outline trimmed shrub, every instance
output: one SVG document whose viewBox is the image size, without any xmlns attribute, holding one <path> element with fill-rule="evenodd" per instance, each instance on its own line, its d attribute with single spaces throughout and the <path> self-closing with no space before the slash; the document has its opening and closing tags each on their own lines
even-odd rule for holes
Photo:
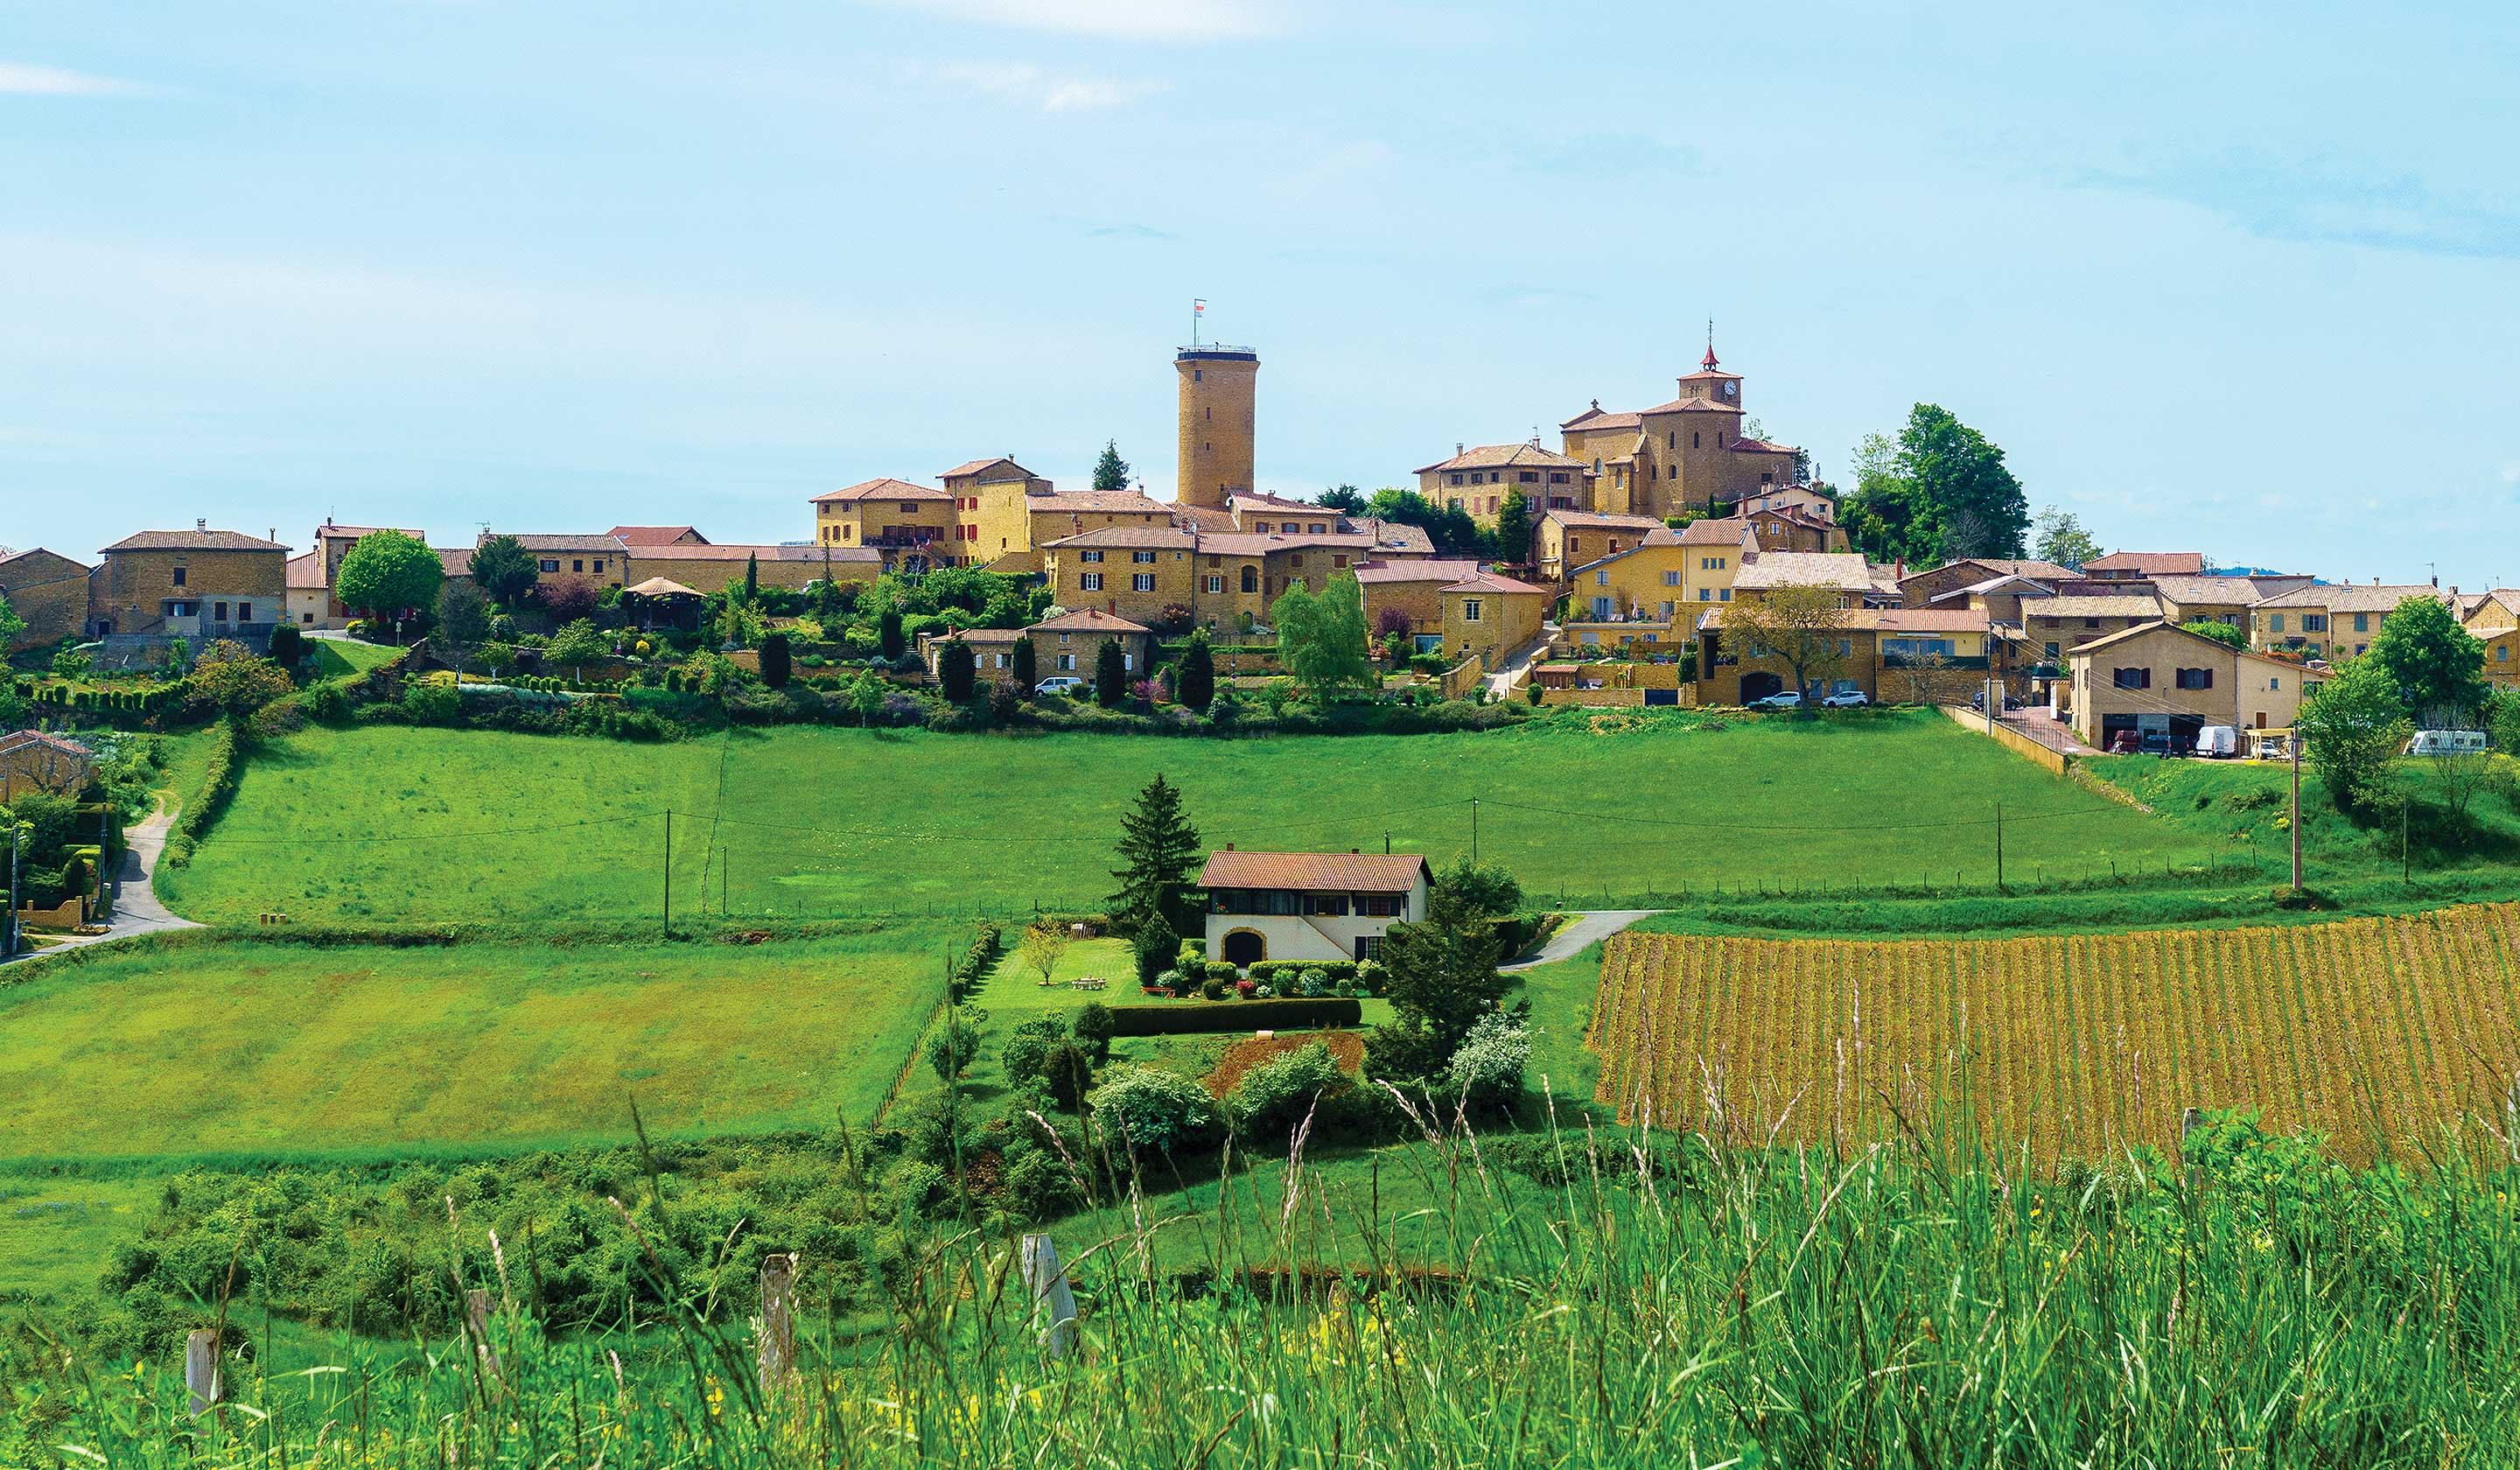
<svg viewBox="0 0 2520 1470">
<path fill-rule="evenodd" d="M 1324 1043 L 1316 1041 L 1296 1049 L 1271 1058 L 1244 1075 L 1227 1103 L 1237 1129 L 1254 1135 L 1287 1136 L 1313 1107 L 1317 1099 L 1343 1091 L 1350 1082 Z"/>
<path fill-rule="evenodd" d="M 1123 1064 L 1087 1094 L 1099 1127 L 1106 1131 L 1111 1141 L 1133 1152 L 1170 1153 L 1178 1147 L 1197 1145 L 1212 1130 L 1216 1121 L 1210 1098 L 1196 1083 L 1169 1071 L 1137 1064 Z"/>
<path fill-rule="evenodd" d="M 1362 1004 L 1354 998 L 1282 998 L 1261 1001 L 1221 1001 L 1196 1006 L 1163 1002 L 1108 1007 L 1116 1037 L 1224 1033 L 1261 1030 L 1293 1031 L 1355 1027 L 1362 1022 Z"/>
<path fill-rule="evenodd" d="M 1095 1063 L 1100 1064 L 1108 1059 L 1110 1040 L 1116 1034 L 1116 1022 L 1111 1009 L 1101 1002 L 1088 1002 L 1074 1016 L 1073 1028 L 1076 1039 L 1084 1047 Z"/>
</svg>

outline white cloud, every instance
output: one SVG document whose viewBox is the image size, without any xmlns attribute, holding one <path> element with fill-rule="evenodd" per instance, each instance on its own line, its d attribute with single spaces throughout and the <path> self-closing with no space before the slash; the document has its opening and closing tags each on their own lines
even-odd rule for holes
<svg viewBox="0 0 2520 1470">
<path fill-rule="evenodd" d="M 1115 80 L 1058 74 L 1031 63 L 971 63 L 920 64 L 909 68 L 914 79 L 974 92 L 1049 112 L 1095 111 L 1128 105 L 1167 90 L 1167 82 Z"/>
<path fill-rule="evenodd" d="M 58 97 L 123 97 L 148 95 L 156 89 L 137 83 L 62 68 L 28 64 L 0 62 L 0 95 Z"/>
<path fill-rule="evenodd" d="M 2503 466 L 2500 471 L 2500 478 L 2506 484 L 2520 485 L 2520 461 L 2514 461 Z"/>
<path fill-rule="evenodd" d="M 1205 41 L 1256 36 L 1280 28 L 1244 0 L 881 0 L 888 4 L 953 19 L 1025 28 L 1154 41 Z"/>
</svg>

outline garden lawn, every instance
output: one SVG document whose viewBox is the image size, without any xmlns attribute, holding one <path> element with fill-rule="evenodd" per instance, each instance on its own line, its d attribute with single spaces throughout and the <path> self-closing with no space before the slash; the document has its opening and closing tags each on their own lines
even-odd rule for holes
<svg viewBox="0 0 2520 1470">
<path fill-rule="evenodd" d="M 652 1133 L 721 1135 L 872 1119 L 938 998 L 947 956 L 966 936 L 949 928 L 903 925 L 868 935 L 752 946 L 710 944 L 578 946 L 490 942 L 427 948 L 329 947 L 191 935 L 46 959 L 18 984 L 0 988 L 0 1160 L 509 1147 L 626 1137 L 633 1098 Z"/>
<path fill-rule="evenodd" d="M 399 655 L 404 649 L 354 639 L 306 639 L 306 646 L 315 660 L 318 677 L 328 678 L 364 673 Z"/>
<path fill-rule="evenodd" d="M 1471 848 L 1474 797 L 1479 856 L 1516 871 L 1537 904 L 1600 908 L 1606 897 L 1657 906 L 1681 892 L 1993 882 L 1993 804 L 2004 804 L 2007 873 L 2016 882 L 2210 863 L 2232 854 L 2228 839 L 2108 803 L 1932 713 L 1871 712 L 1813 720 L 1564 711 L 1508 731 L 1439 735 L 1297 736 L 1236 740 L 1074 734 L 1010 736 L 785 728 L 665 745 L 387 727 L 307 731 L 271 743 L 252 758 L 237 799 L 190 868 L 160 877 L 161 896 L 188 917 L 237 920 L 270 909 L 320 920 L 611 918 L 654 913 L 662 899 L 667 811 L 673 812 L 673 899 L 678 913 L 794 917 L 878 913 L 1029 916 L 1033 909 L 1098 909 L 1111 889 L 1112 845 L 1133 794 L 1158 772 L 1185 790 L 1188 813 L 1209 847 L 1423 852 L 1444 863 Z"/>
</svg>

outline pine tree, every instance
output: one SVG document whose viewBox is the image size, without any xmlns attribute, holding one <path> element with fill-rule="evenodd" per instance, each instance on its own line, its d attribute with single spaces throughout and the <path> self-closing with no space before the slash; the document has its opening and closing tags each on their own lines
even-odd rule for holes
<svg viewBox="0 0 2520 1470">
<path fill-rule="evenodd" d="M 748 604 L 758 601 L 758 569 L 757 553 L 748 555 L 743 586 L 744 600 Z"/>
<path fill-rule="evenodd" d="M 1132 467 L 1117 454 L 1116 440 L 1108 441 L 1094 467 L 1092 477 L 1092 488 L 1097 491 L 1125 491 L 1128 487 Z"/>
<path fill-rule="evenodd" d="M 1013 683 L 1021 695 L 1028 697 L 1033 693 L 1037 681 L 1037 651 L 1030 637 L 1017 639 L 1013 646 L 1011 669 Z"/>
<path fill-rule="evenodd" d="M 1134 809 L 1123 821 L 1123 834 L 1117 849 L 1125 868 L 1112 871 L 1121 888 L 1105 903 L 1116 930 L 1131 935 L 1159 915 L 1178 933 L 1190 927 L 1193 914 L 1185 895 L 1192 883 L 1192 867 L 1199 855 L 1199 835 L 1183 815 L 1181 793 L 1158 774 L 1140 793 Z"/>
<path fill-rule="evenodd" d="M 1178 931 L 1162 913 L 1150 915 L 1139 929 L 1134 942 L 1134 952 L 1141 985 L 1151 984 L 1158 975 L 1175 967 L 1181 947 Z"/>
<path fill-rule="evenodd" d="M 1377 1068 L 1400 1076 L 1430 1076 L 1442 1069 L 1478 1020 L 1497 1009 L 1508 984 L 1497 968 L 1506 956 L 1493 920 L 1481 910 L 1479 885 L 1448 877 L 1430 887 L 1424 920 L 1394 925 L 1385 935 L 1380 958 L 1388 974 L 1387 993 L 1397 1018 L 1393 1024 L 1375 1029 L 1372 1047 Z"/>
<path fill-rule="evenodd" d="M 1520 563 L 1532 559 L 1533 519 L 1529 500 L 1519 488 L 1508 492 L 1503 501 L 1493 538 L 1492 558 L 1500 562 Z"/>
</svg>

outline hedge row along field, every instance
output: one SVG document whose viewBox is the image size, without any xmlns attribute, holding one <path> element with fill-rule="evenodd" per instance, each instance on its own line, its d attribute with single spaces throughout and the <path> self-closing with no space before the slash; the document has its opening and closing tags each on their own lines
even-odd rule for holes
<svg viewBox="0 0 2520 1470">
<path fill-rule="evenodd" d="M 1853 1146 L 1902 1131 L 1973 1123 L 1983 1140 L 2047 1161 L 2113 1158 L 2133 1143 L 2174 1149 L 2185 1107 L 2255 1107 L 2269 1131 L 2322 1134 L 2340 1156 L 2359 1161 L 2438 1153 L 2454 1127 L 2462 1149 L 2502 1154 L 2520 1086 L 2520 904 L 2497 903 L 2400 916 L 2280 928 L 2163 931 L 1992 941 L 1822 942 L 1627 933 L 1607 946 L 1588 1042 L 1604 1059 L 1597 1098 L 1630 1122 Z"/>
</svg>

